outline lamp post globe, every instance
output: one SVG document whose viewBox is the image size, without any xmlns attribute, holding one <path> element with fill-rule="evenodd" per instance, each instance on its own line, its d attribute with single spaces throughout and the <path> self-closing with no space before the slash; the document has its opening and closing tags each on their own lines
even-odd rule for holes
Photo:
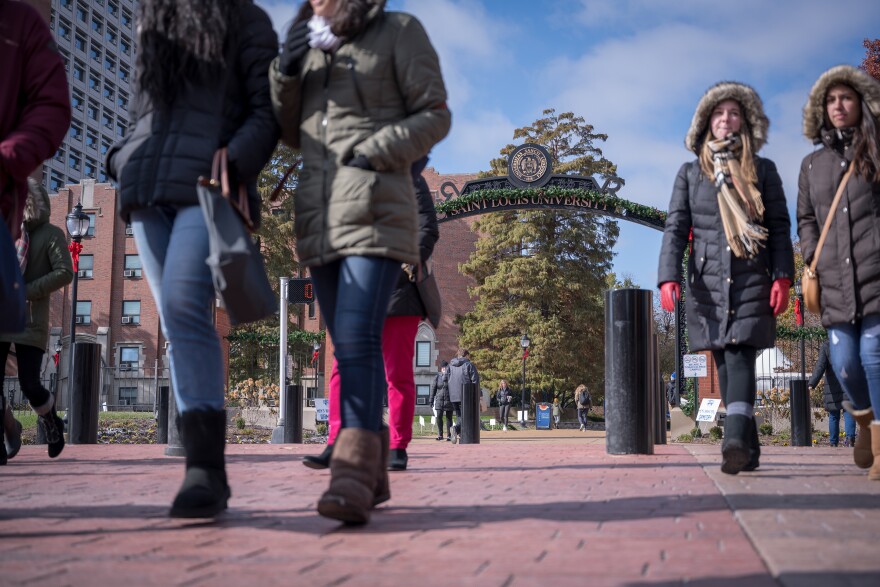
<svg viewBox="0 0 880 587">
<path fill-rule="evenodd" d="M 525 427 L 526 413 L 526 360 L 527 356 L 526 354 L 531 342 L 528 336 L 525 332 L 520 339 L 520 345 L 523 350 L 522 361 L 522 376 L 521 399 L 521 419 L 520 423 L 523 428 Z"/>
</svg>

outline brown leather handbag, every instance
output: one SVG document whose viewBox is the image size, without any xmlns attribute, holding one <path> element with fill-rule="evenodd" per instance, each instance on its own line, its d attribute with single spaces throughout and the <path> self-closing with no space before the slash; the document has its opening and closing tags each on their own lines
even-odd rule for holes
<svg viewBox="0 0 880 587">
<path fill-rule="evenodd" d="M 818 274 L 816 270 L 822 250 L 839 202 L 854 168 L 851 162 L 839 185 L 822 230 L 811 264 L 805 268 L 801 279 L 802 289 L 805 305 L 810 312 L 817 315 L 821 315 L 821 288 Z"/>
</svg>

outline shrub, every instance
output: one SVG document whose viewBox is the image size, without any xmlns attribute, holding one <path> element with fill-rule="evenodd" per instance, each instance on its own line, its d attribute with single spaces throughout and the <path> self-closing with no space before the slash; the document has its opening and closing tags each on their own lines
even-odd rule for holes
<svg viewBox="0 0 880 587">
<path fill-rule="evenodd" d="M 323 422 L 319 422 L 317 423 L 316 424 L 316 433 L 317 435 L 324 436 L 328 434 L 328 427 L 327 423 Z"/>
<path fill-rule="evenodd" d="M 694 427 L 690 433 L 691 438 L 701 438 L 702 436 L 702 432 L 700 428 L 698 427 Z"/>
<path fill-rule="evenodd" d="M 709 429 L 709 434 L 712 440 L 718 440 L 722 438 L 723 432 L 722 428 L 718 426 L 714 426 Z"/>
<path fill-rule="evenodd" d="M 767 436 L 773 433 L 773 427 L 771 423 L 765 421 L 757 428 L 762 435 Z"/>
<path fill-rule="evenodd" d="M 236 419 L 236 427 L 238 430 L 242 430 L 246 427 L 246 423 L 244 418 L 242 416 L 238 416 Z"/>
<path fill-rule="evenodd" d="M 682 443 L 686 442 L 690 442 L 694 439 L 693 438 L 690 434 L 682 434 L 677 438 L 677 442 L 682 442 Z"/>
</svg>

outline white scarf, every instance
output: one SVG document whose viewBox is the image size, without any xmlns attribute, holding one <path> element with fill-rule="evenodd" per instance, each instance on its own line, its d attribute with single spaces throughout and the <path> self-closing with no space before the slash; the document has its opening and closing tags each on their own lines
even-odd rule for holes
<svg viewBox="0 0 880 587">
<path fill-rule="evenodd" d="M 341 39 L 332 33 L 330 23 L 324 17 L 313 15 L 308 22 L 309 31 L 308 36 L 310 47 L 332 52 L 336 50 L 341 43 Z"/>
</svg>

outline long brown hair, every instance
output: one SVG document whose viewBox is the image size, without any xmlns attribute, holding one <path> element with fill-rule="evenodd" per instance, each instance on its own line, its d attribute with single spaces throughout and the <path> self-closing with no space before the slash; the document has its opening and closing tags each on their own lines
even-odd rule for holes
<svg viewBox="0 0 880 587">
<path fill-rule="evenodd" d="M 757 176 L 754 161 L 753 145 L 751 133 L 747 122 L 743 116 L 741 124 L 740 134 L 742 145 L 742 150 L 740 160 L 740 165 L 744 178 L 753 184 L 757 182 Z M 712 156 L 712 152 L 707 143 L 715 139 L 712 134 L 710 125 L 703 140 L 699 155 L 700 167 L 703 172 L 710 180 L 714 181 L 714 166 Z"/>
<path fill-rule="evenodd" d="M 171 104 L 184 82 L 199 83 L 225 69 L 225 52 L 235 27 L 240 7 L 240 0 L 141 0 L 138 5 L 137 85 L 140 91 L 146 94 L 157 107 L 164 108 Z"/>
<path fill-rule="evenodd" d="M 861 122 L 855 129 L 853 137 L 853 145 L 855 173 L 872 182 L 880 182 L 880 129 L 877 122 L 864 99 L 860 94 L 861 110 Z"/>
<path fill-rule="evenodd" d="M 331 30 L 335 36 L 345 39 L 351 39 L 365 28 L 367 15 L 374 6 L 384 6 L 386 0 L 338 0 L 334 14 L 329 19 Z M 301 6 L 293 24 L 310 19 L 314 13 L 310 3 L 306 0 Z"/>
</svg>

